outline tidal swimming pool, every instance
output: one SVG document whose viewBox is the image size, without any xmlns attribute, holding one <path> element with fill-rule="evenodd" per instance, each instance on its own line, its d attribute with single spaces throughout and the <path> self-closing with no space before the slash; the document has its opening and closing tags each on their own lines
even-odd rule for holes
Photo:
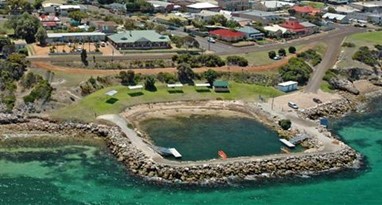
<svg viewBox="0 0 382 205">
<path fill-rule="evenodd" d="M 160 118 L 152 118 L 140 122 L 140 128 L 148 134 L 153 144 L 158 146 L 176 148 L 182 156 L 181 161 L 207 160 L 217 158 L 219 158 L 218 151 L 222 150 L 226 153 L 228 157 L 253 156 L 258 156 L 281 153 L 280 149 L 282 146 L 278 139 L 279 138 L 276 132 L 254 119 L 242 117 L 225 117 L 205 115 L 193 115 L 185 117 L 179 116 L 164 119 Z"/>
</svg>

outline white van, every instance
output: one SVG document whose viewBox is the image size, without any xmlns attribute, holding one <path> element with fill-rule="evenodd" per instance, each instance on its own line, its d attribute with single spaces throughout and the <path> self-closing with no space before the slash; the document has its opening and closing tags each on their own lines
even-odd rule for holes
<svg viewBox="0 0 382 205">
<path fill-rule="evenodd" d="M 288 106 L 294 109 L 298 109 L 298 105 L 297 104 L 292 102 L 288 102 Z"/>
</svg>

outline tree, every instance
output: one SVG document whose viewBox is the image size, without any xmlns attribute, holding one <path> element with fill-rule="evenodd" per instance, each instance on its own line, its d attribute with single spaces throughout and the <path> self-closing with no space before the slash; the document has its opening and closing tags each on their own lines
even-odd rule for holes
<svg viewBox="0 0 382 205">
<path fill-rule="evenodd" d="M 47 37 L 47 33 L 46 31 L 43 27 L 39 27 L 39 29 L 38 29 L 36 34 L 35 35 L 36 42 L 37 40 L 41 46 L 47 45 L 46 44 L 46 40 L 48 36 Z"/>
<path fill-rule="evenodd" d="M 4 36 L 0 36 L 0 52 L 4 51 L 3 50 L 3 47 L 9 45 L 11 45 L 12 44 L 9 38 L 9 37 Z"/>
<path fill-rule="evenodd" d="M 281 127 L 283 130 L 288 130 L 291 126 L 292 123 L 291 122 L 289 119 L 283 119 L 278 122 L 278 123 Z"/>
<path fill-rule="evenodd" d="M 288 49 L 288 52 L 292 54 L 296 53 L 296 48 L 294 46 L 290 46 Z"/>
<path fill-rule="evenodd" d="M 9 19 L 6 25 L 10 28 L 13 28 L 15 32 L 15 37 L 23 39 L 25 39 L 27 43 L 33 43 L 35 40 L 35 35 L 38 29 L 41 25 L 40 21 L 34 16 L 31 15 L 25 12 L 22 15 L 12 18 Z"/>
<path fill-rule="evenodd" d="M 193 82 L 192 78 L 193 79 L 195 75 L 190 65 L 186 63 L 182 63 L 177 66 L 177 71 L 178 79 L 182 84 L 187 83 L 192 84 Z"/>
<path fill-rule="evenodd" d="M 69 12 L 68 16 L 74 20 L 79 22 L 81 25 L 81 20 L 88 17 L 88 14 L 85 12 L 81 12 L 83 11 L 75 10 L 77 11 L 73 11 Z"/>
<path fill-rule="evenodd" d="M 157 33 L 161 33 L 167 30 L 165 26 L 159 24 L 155 26 L 154 29 Z"/>
<path fill-rule="evenodd" d="M 227 59 L 227 64 L 238 65 L 242 67 L 248 66 L 248 60 L 241 56 L 228 56 Z"/>
<path fill-rule="evenodd" d="M 151 75 L 147 76 L 145 79 L 145 83 L 144 83 L 146 91 L 147 90 L 152 91 L 156 91 L 155 81 L 155 77 Z"/>
<path fill-rule="evenodd" d="M 233 29 L 238 27 L 241 25 L 236 21 L 232 20 L 228 20 L 226 24 L 226 27 Z"/>
<path fill-rule="evenodd" d="M 328 12 L 331 13 L 336 13 L 338 12 L 334 9 L 336 8 L 330 7 L 328 7 Z"/>
<path fill-rule="evenodd" d="M 31 13 L 33 9 L 31 4 L 30 4 L 28 0 L 7 0 L 7 2 L 6 2 L 9 7 L 11 14 L 18 14 L 22 12 L 26 12 Z"/>
<path fill-rule="evenodd" d="M 85 66 L 88 66 L 87 53 L 86 49 L 82 49 L 80 56 L 81 54 L 81 60 Z"/>
<path fill-rule="evenodd" d="M 268 55 L 270 59 L 274 59 L 276 56 L 276 52 L 274 51 L 270 51 L 269 50 Z"/>
<path fill-rule="evenodd" d="M 280 48 L 278 51 L 279 56 L 286 56 L 286 50 L 284 48 Z"/>
<path fill-rule="evenodd" d="M 300 85 L 304 85 L 309 80 L 310 74 L 310 73 L 314 71 L 312 69 L 309 65 L 305 63 L 303 59 L 294 57 L 289 60 L 287 65 L 282 66 L 279 70 L 279 73 L 281 77 L 284 81 L 297 81 Z"/>
<path fill-rule="evenodd" d="M 203 76 L 212 87 L 214 81 L 217 79 L 218 75 L 218 74 L 215 70 L 209 69 L 203 73 Z"/>
<path fill-rule="evenodd" d="M 42 7 L 42 3 L 45 1 L 43 0 L 35 0 L 33 4 L 33 7 L 37 10 L 41 9 Z"/>
<path fill-rule="evenodd" d="M 121 84 L 126 85 L 136 85 L 135 78 L 135 72 L 132 70 L 128 70 L 128 72 L 122 71 L 120 72 Z"/>
<path fill-rule="evenodd" d="M 218 15 L 214 15 L 211 19 L 211 23 L 217 25 L 226 26 L 227 22 L 227 18 L 224 15 L 220 14 L 216 14 Z"/>
<path fill-rule="evenodd" d="M 135 21 L 132 19 L 126 19 L 124 23 L 124 28 L 127 30 L 134 30 L 135 28 Z"/>
</svg>

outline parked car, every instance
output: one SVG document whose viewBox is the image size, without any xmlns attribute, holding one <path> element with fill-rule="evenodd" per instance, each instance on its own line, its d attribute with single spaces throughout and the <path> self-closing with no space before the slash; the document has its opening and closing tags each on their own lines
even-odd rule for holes
<svg viewBox="0 0 382 205">
<path fill-rule="evenodd" d="M 298 105 L 297 104 L 292 102 L 288 102 L 288 106 L 294 109 L 298 109 Z"/>
<path fill-rule="evenodd" d="M 209 38 L 208 36 L 207 41 L 211 43 L 215 43 L 216 41 L 214 38 L 210 37 Z"/>
<path fill-rule="evenodd" d="M 313 98 L 313 101 L 318 104 L 321 104 L 323 102 L 321 100 L 317 98 Z"/>
<path fill-rule="evenodd" d="M 272 59 L 275 60 L 281 60 L 281 56 L 277 55 Z"/>
</svg>

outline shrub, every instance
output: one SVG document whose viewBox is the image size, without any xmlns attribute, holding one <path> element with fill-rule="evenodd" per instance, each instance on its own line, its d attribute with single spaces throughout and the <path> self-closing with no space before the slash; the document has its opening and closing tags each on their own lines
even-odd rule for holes
<svg viewBox="0 0 382 205">
<path fill-rule="evenodd" d="M 297 55 L 297 57 L 301 58 L 306 61 L 308 62 L 314 66 L 318 65 L 321 61 L 322 60 L 320 55 L 314 50 L 312 49 L 308 49 L 308 50 Z"/>
<path fill-rule="evenodd" d="M 296 48 L 294 46 L 290 46 L 288 49 L 288 52 L 292 54 L 296 53 Z"/>
<path fill-rule="evenodd" d="M 342 47 L 355 47 L 355 44 L 350 42 L 344 42 L 342 45 Z"/>
<path fill-rule="evenodd" d="M 364 47 L 360 47 L 358 51 L 352 56 L 353 60 L 357 60 L 361 62 L 370 66 L 374 67 L 379 64 L 378 63 L 378 62 L 376 54 L 377 53 L 379 52 L 374 52 L 367 47 L 368 46 L 362 46 Z"/>
<path fill-rule="evenodd" d="M 283 130 L 288 130 L 291 126 L 291 121 L 288 119 L 283 119 L 278 122 L 278 123 Z"/>
<path fill-rule="evenodd" d="M 309 80 L 310 74 L 313 71 L 312 68 L 301 59 L 299 58 L 294 57 L 289 60 L 287 65 L 282 66 L 279 70 L 279 72 L 281 76 L 284 81 L 297 81 L 300 85 L 304 85 Z"/>
<path fill-rule="evenodd" d="M 284 48 L 280 48 L 278 51 L 279 56 L 286 56 L 286 50 Z"/>
<path fill-rule="evenodd" d="M 237 65 L 243 67 L 248 66 L 248 60 L 241 56 L 229 56 L 225 59 L 227 60 L 227 64 Z"/>
<path fill-rule="evenodd" d="M 270 59 L 274 59 L 276 56 L 276 52 L 274 51 L 270 51 L 269 50 L 268 55 Z"/>
</svg>

